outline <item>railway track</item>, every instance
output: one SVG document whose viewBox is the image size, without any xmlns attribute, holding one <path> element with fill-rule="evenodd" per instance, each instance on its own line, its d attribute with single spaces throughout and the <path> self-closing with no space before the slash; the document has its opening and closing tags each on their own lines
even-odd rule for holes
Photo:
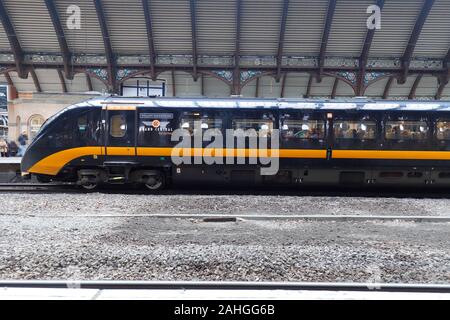
<svg viewBox="0 0 450 320">
<path fill-rule="evenodd" d="M 343 283 L 309 282 L 240 282 L 236 281 L 226 282 L 204 281 L 206 282 L 186 281 L 83 281 L 57 281 L 35 280 L 13 280 L 9 281 L 0 281 L 0 288 L 21 288 L 62 289 L 69 288 L 86 289 L 109 290 L 277 290 L 300 291 L 336 291 L 359 292 L 387 292 L 430 293 L 443 293 L 450 294 L 450 284 L 407 284 L 367 283 Z"/>
<path fill-rule="evenodd" d="M 59 191 L 63 189 L 66 191 L 71 189 L 75 191 L 72 184 L 57 184 L 35 183 L 0 183 L 0 192 L 18 192 L 16 191 L 22 192 L 45 191 Z"/>
<path fill-rule="evenodd" d="M 287 196 L 338 197 L 355 197 L 376 198 L 380 197 L 395 198 L 441 199 L 450 199 L 450 195 L 447 190 L 440 189 L 432 190 L 424 190 L 420 193 L 415 190 L 401 190 L 392 188 L 367 190 L 351 188 L 347 189 L 328 187 L 324 188 L 310 187 L 302 189 L 292 188 L 277 188 L 259 187 L 255 188 L 231 187 L 206 188 L 201 186 L 194 186 L 191 188 L 182 187 L 180 188 L 176 187 L 158 191 L 157 195 L 231 195 L 265 196 L 282 195 Z M 45 191 L 54 192 L 90 192 L 76 187 L 75 183 L 36 183 L 11 182 L 7 183 L 0 183 L 0 192 L 41 192 Z M 91 191 L 109 194 L 149 194 L 149 191 L 143 188 L 139 188 L 121 185 L 105 185 Z"/>
<path fill-rule="evenodd" d="M 0 299 L 15 299 L 40 300 L 44 299 L 107 300 L 125 299 L 166 300 L 223 300 L 227 301 L 246 300 L 315 300 L 319 299 L 332 300 L 372 300 L 376 299 L 401 300 L 415 300 L 419 299 L 450 300 L 450 285 L 430 284 L 432 285 L 420 284 L 335 283 L 300 283 L 278 282 L 178 282 L 142 281 L 1 281 L 0 286 Z"/>
<path fill-rule="evenodd" d="M 401 222 L 430 223 L 450 223 L 450 216 L 410 216 L 388 215 L 384 216 L 378 215 L 371 216 L 365 215 L 323 215 L 319 214 L 315 215 L 266 215 L 252 214 L 248 215 L 210 214 L 95 214 L 57 215 L 53 214 L 49 215 L 43 214 L 37 216 L 50 219 L 57 218 L 90 218 L 94 219 L 115 218 L 143 218 L 166 219 L 176 219 L 174 220 L 184 219 L 195 220 L 199 222 L 212 223 L 225 223 L 245 221 L 307 221 L 326 222 L 330 221 L 339 222 L 357 222 L 380 221 L 386 222 L 393 221 Z M 0 216 L 10 216 L 13 214 L 4 214 L 0 213 Z"/>
</svg>

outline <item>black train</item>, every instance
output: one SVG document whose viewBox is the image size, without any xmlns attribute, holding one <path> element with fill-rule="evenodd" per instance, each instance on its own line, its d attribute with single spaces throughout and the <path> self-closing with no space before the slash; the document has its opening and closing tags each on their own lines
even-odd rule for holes
<svg viewBox="0 0 450 320">
<path fill-rule="evenodd" d="M 450 103 L 438 101 L 431 102 L 411 101 L 374 101 L 363 99 L 342 101 L 235 99 L 160 99 L 110 97 L 93 99 L 67 108 L 50 118 L 43 126 L 23 157 L 21 168 L 24 173 L 36 175 L 40 181 L 59 181 L 74 182 L 89 190 L 102 183 L 128 183 L 141 184 L 152 190 L 158 190 L 170 183 L 180 184 L 209 183 L 213 184 L 322 185 L 370 186 L 381 185 L 450 186 Z M 234 138 L 226 139 L 227 146 L 216 136 L 210 140 L 217 143 L 212 154 L 209 139 L 188 140 L 193 134 L 205 138 L 207 131 L 225 135 L 231 129 L 258 132 L 262 140 L 256 142 L 249 137 L 241 145 Z M 179 151 L 178 139 L 172 139 L 180 128 L 184 135 L 184 164 L 170 156 Z M 204 152 L 215 157 L 216 163 L 201 157 Z M 261 173 L 270 167 L 274 168 L 269 175 Z M 271 159 L 263 152 L 271 148 Z M 261 144 L 264 137 L 269 146 Z"/>
</svg>

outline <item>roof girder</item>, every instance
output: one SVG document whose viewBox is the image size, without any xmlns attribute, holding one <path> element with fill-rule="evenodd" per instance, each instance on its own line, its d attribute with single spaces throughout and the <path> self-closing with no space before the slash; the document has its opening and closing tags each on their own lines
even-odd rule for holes
<svg viewBox="0 0 450 320">
<path fill-rule="evenodd" d="M 322 81 L 322 77 L 327 46 L 333 18 L 335 12 L 337 0 L 329 0 L 326 19 L 325 22 L 322 35 L 321 41 L 321 45 L 318 59 L 318 63 L 319 69 L 318 74 L 317 81 L 320 82 Z"/>
<path fill-rule="evenodd" d="M 20 78 L 25 79 L 28 77 L 28 72 L 27 74 L 26 69 L 23 64 L 24 54 L 19 40 L 16 32 L 6 8 L 2 0 L 0 0 L 0 19 L 3 25 L 5 31 L 7 35 L 8 40 L 10 44 L 11 50 L 14 56 L 15 64 L 17 73 Z"/>
<path fill-rule="evenodd" d="M 193 77 L 194 81 L 197 81 L 198 77 L 197 66 L 198 61 L 197 50 L 197 32 L 196 11 L 196 0 L 190 0 L 190 9 L 191 25 L 192 47 L 192 53 L 193 73 Z"/>
<path fill-rule="evenodd" d="M 142 0 L 142 4 L 145 18 L 148 43 L 149 48 L 150 66 L 150 74 L 153 81 L 157 80 L 156 79 L 156 73 L 155 69 L 156 59 L 156 51 L 155 47 L 153 34 L 152 17 L 151 10 L 147 0 Z"/>
<path fill-rule="evenodd" d="M 399 84 L 404 84 L 408 75 L 410 63 L 413 55 L 414 50 L 418 40 L 424 24 L 435 1 L 436 0 L 424 0 L 423 6 L 417 18 L 408 43 L 401 60 L 402 62 L 402 69 L 403 67 L 402 73 L 398 80 Z"/>
<path fill-rule="evenodd" d="M 240 79 L 240 42 L 241 24 L 242 4 L 242 0 L 236 0 L 236 33 L 235 44 L 234 61 L 234 65 L 232 85 L 232 94 L 239 95 L 241 90 Z"/>
<path fill-rule="evenodd" d="M 61 69 L 58 68 L 57 71 L 58 75 L 61 85 L 62 91 L 63 93 L 67 93 L 68 91 L 64 76 L 64 75 Z"/>
<path fill-rule="evenodd" d="M 277 64 L 276 79 L 278 81 L 279 81 L 281 77 L 281 70 L 283 51 L 284 41 L 286 28 L 288 12 L 289 4 L 289 0 L 284 0 L 283 3 L 283 7 L 281 20 L 279 38 L 278 42 L 277 59 L 276 66 Z"/>
<path fill-rule="evenodd" d="M 108 68 L 108 83 L 112 91 L 116 92 L 118 88 L 117 87 L 116 75 L 117 73 L 117 67 L 115 55 L 112 49 L 112 47 L 108 28 L 105 13 L 102 2 L 102 0 L 93 0 L 95 7 L 102 35 Z"/>
<path fill-rule="evenodd" d="M 30 70 L 30 73 L 34 84 L 37 92 L 42 92 L 42 88 L 41 87 L 40 82 L 33 66 Z"/>
<path fill-rule="evenodd" d="M 371 29 L 368 29 L 366 35 L 364 43 L 359 60 L 359 70 L 356 87 L 357 95 L 362 96 L 364 89 L 364 80 L 366 71 L 366 67 L 369 54 L 372 43 L 376 29 L 375 28 Z M 375 4 L 382 10 L 384 6 L 385 0 L 376 0 Z"/>
<path fill-rule="evenodd" d="M 73 72 L 71 60 L 72 59 L 72 55 L 69 49 L 64 32 L 56 6 L 54 0 L 45 0 L 46 5 L 54 28 L 56 33 L 59 45 L 63 59 L 65 76 L 70 80 L 72 80 L 74 75 Z"/>
</svg>

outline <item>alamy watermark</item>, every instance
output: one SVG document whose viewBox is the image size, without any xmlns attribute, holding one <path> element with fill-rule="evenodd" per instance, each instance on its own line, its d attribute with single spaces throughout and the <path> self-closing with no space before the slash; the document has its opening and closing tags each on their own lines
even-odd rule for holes
<svg viewBox="0 0 450 320">
<path fill-rule="evenodd" d="M 226 163 L 228 165 L 238 164 L 261 165 L 260 170 L 260 175 L 276 175 L 279 169 L 279 130 L 275 129 L 269 130 L 268 125 L 263 125 L 260 130 L 250 129 L 229 129 L 225 130 L 225 138 L 221 130 L 217 129 L 209 129 L 200 121 L 194 121 L 193 128 L 182 128 L 174 130 L 171 136 L 171 142 L 178 142 L 172 150 L 171 158 L 174 165 L 189 164 L 197 164 L 218 165 Z"/>
<path fill-rule="evenodd" d="M 66 23 L 67 28 L 70 30 L 81 30 L 81 8 L 77 5 L 73 4 L 68 6 L 66 10 L 68 17 Z M 381 8 L 377 5 L 371 5 L 366 8 L 366 13 L 371 15 L 367 19 L 366 24 L 368 29 L 372 30 L 375 29 L 381 29 Z"/>
<path fill-rule="evenodd" d="M 366 13 L 371 14 L 367 19 L 366 25 L 369 30 L 377 29 L 381 29 L 381 8 L 377 5 L 371 5 L 367 8 Z"/>
<path fill-rule="evenodd" d="M 370 275 L 367 283 L 366 284 L 369 290 L 377 290 L 381 288 L 380 285 L 382 281 L 382 272 L 379 266 L 375 264 L 371 264 L 366 268 L 366 272 Z"/>
<path fill-rule="evenodd" d="M 69 30 L 80 30 L 81 28 L 81 10 L 79 6 L 75 5 L 71 5 L 67 7 L 66 13 L 69 15 L 66 22 L 66 25 Z"/>
</svg>

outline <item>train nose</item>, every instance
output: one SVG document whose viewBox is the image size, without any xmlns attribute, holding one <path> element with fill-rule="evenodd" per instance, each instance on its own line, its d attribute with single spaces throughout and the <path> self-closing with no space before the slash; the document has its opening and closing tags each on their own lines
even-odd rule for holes
<svg viewBox="0 0 450 320">
<path fill-rule="evenodd" d="M 33 165 L 35 161 L 33 160 L 32 153 L 32 148 L 30 147 L 24 152 L 26 153 L 22 156 L 21 163 L 21 167 L 20 165 L 21 171 L 21 172 L 27 174 L 29 170 Z"/>
</svg>

